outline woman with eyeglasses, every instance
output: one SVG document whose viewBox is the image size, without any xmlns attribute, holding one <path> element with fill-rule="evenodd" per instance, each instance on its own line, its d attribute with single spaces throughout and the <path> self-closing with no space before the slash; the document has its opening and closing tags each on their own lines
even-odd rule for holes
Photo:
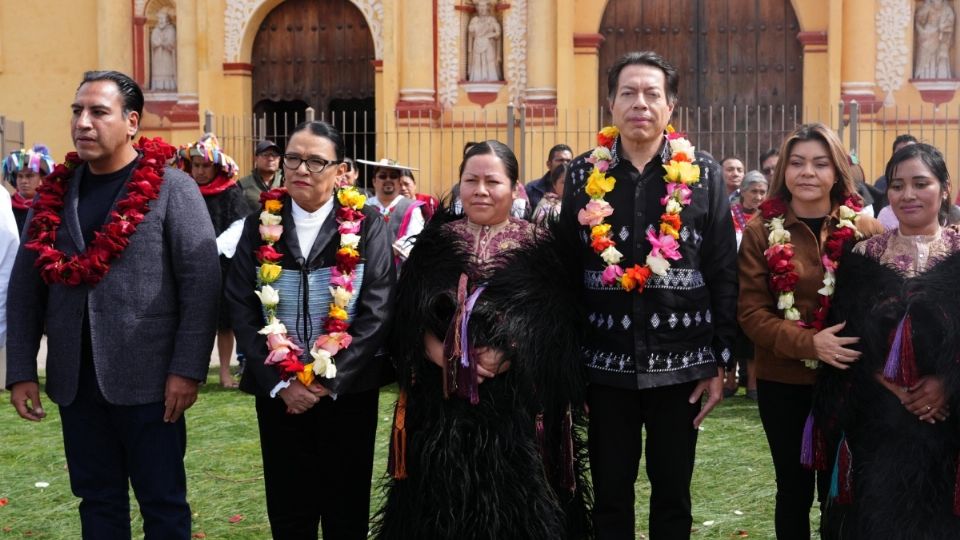
<svg viewBox="0 0 960 540">
<path fill-rule="evenodd" d="M 345 170 L 343 136 L 329 123 L 311 121 L 295 127 L 282 158 L 286 186 L 263 194 L 261 212 L 247 217 L 227 281 L 227 295 L 240 348 L 248 362 L 240 383 L 240 390 L 254 394 L 260 437 L 267 508 L 273 539 L 317 538 L 320 527 L 324 538 L 359 540 L 367 538 L 370 494 L 382 361 L 377 355 L 391 310 L 394 275 L 389 234 L 379 213 L 364 205 L 364 196 L 353 187 L 336 188 Z"/>
<path fill-rule="evenodd" d="M 476 538 L 570 539 L 587 537 L 589 527 L 581 439 L 585 382 L 581 378 L 576 314 L 570 277 L 532 223 L 510 216 L 518 172 L 517 159 L 506 145 L 494 140 L 472 144 L 460 165 L 460 194 L 463 216 L 440 210 L 423 230 L 401 274 L 389 350 L 396 364 L 401 393 L 396 408 L 391 443 L 389 483 L 384 506 L 374 520 L 374 537 L 382 539 L 459 539 Z"/>
<path fill-rule="evenodd" d="M 861 359 L 846 370 L 825 367 L 818 376 L 814 423 L 823 431 L 828 453 L 838 456 L 830 499 L 823 514 L 823 539 L 935 539 L 960 538 L 960 477 L 958 473 L 960 430 L 957 411 L 960 397 L 960 290 L 955 283 L 960 271 L 960 228 L 946 224 L 951 203 L 949 174 L 941 151 L 921 142 L 898 150 L 886 166 L 886 195 L 899 223 L 897 228 L 857 244 L 840 262 L 832 319 L 848 321 L 844 333 L 860 336 Z"/>
<path fill-rule="evenodd" d="M 219 237 L 234 223 L 249 214 L 249 207 L 243 191 L 238 182 L 238 167 L 232 158 L 224 153 L 216 137 L 209 132 L 195 142 L 181 149 L 178 158 L 180 168 L 192 176 L 197 183 L 207 208 L 215 233 Z M 220 385 L 225 388 L 233 388 L 237 386 L 230 369 L 234 346 L 234 334 L 230 323 L 228 310 L 221 306 L 218 323 L 217 346 L 220 365 L 219 371 Z M 225 277 L 230 261 L 227 253 L 220 249 L 221 276 Z M 222 246 L 218 241 L 218 249 Z"/>
</svg>

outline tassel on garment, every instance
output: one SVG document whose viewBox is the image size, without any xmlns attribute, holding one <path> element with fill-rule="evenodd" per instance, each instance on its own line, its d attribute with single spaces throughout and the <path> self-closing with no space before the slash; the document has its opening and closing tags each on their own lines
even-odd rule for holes
<svg viewBox="0 0 960 540">
<path fill-rule="evenodd" d="M 391 450 L 389 457 L 388 470 L 392 477 L 397 480 L 401 480 L 407 478 L 406 466 L 406 441 L 405 418 L 407 398 L 406 390 L 401 390 L 395 408 L 393 427 L 392 431 Z"/>
<path fill-rule="evenodd" d="M 852 471 L 852 461 L 853 457 L 847 440 L 845 434 L 838 445 L 835 461 L 831 478 L 831 482 L 829 496 L 840 504 L 851 504 L 853 500 Z"/>
<path fill-rule="evenodd" d="M 895 331 L 884 368 L 883 375 L 885 379 L 902 387 L 909 388 L 917 384 L 919 380 L 912 341 L 912 324 L 910 315 L 906 314 L 901 320 Z"/>
</svg>

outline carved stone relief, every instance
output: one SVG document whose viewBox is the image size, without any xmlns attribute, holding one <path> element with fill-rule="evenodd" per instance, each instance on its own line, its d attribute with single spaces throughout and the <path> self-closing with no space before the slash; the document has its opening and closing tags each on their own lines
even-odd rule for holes
<svg viewBox="0 0 960 540">
<path fill-rule="evenodd" d="M 229 63 L 241 62 L 240 53 L 241 45 L 252 15 L 266 0 L 226 0 L 224 12 L 224 62 Z M 372 34 L 374 45 L 375 58 L 379 60 L 383 59 L 383 26 L 384 10 L 382 0 L 350 0 L 363 13 Z"/>
</svg>

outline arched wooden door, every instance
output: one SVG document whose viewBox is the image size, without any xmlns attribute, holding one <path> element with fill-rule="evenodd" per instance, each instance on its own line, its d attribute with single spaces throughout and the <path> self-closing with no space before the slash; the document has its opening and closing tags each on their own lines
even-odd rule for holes
<svg viewBox="0 0 960 540">
<path fill-rule="evenodd" d="M 605 39 L 600 48 L 600 106 L 607 106 L 607 72 L 617 58 L 626 52 L 638 50 L 655 50 L 677 67 L 680 73 L 679 107 L 673 121 L 688 132 L 700 134 L 694 144 L 713 153 L 719 159 L 726 155 L 735 155 L 743 159 L 747 169 L 757 168 L 756 155 L 771 146 L 778 147 L 785 128 L 781 124 L 790 124 L 802 106 L 802 48 L 797 38 L 799 23 L 789 0 L 629 0 L 609 0 L 599 29 Z"/>
<path fill-rule="evenodd" d="M 331 121 L 344 133 L 348 156 L 365 157 L 374 155 L 374 47 L 372 35 L 362 13 L 349 0 L 287 0 L 271 11 L 261 24 L 252 49 L 253 77 L 253 110 L 258 115 L 266 115 L 266 135 L 285 147 L 286 134 L 296 123 L 304 119 L 306 107 L 314 107 L 316 118 Z"/>
</svg>

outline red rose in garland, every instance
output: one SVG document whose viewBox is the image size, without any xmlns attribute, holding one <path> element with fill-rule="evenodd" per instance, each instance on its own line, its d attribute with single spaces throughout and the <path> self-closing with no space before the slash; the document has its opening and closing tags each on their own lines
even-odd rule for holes
<svg viewBox="0 0 960 540">
<path fill-rule="evenodd" d="M 795 307 L 794 292 L 799 279 L 792 262 L 794 251 L 789 231 L 785 230 L 784 223 L 788 205 L 782 198 L 775 197 L 763 202 L 760 206 L 761 213 L 770 232 L 768 238 L 769 247 L 764 253 L 770 273 L 769 277 L 771 290 L 776 294 L 776 308 L 782 310 L 785 319 L 795 321 L 799 326 L 823 330 L 828 315 L 835 286 L 835 274 L 844 246 L 850 241 L 860 237 L 856 227 L 857 213 L 862 207 L 857 199 L 849 195 L 838 209 L 838 223 L 832 226 L 824 245 L 821 260 L 824 270 L 823 287 L 818 290 L 819 296 L 818 306 L 815 310 L 809 323 L 800 320 L 800 311 Z M 817 368 L 819 360 L 804 360 L 806 367 Z"/>
</svg>

